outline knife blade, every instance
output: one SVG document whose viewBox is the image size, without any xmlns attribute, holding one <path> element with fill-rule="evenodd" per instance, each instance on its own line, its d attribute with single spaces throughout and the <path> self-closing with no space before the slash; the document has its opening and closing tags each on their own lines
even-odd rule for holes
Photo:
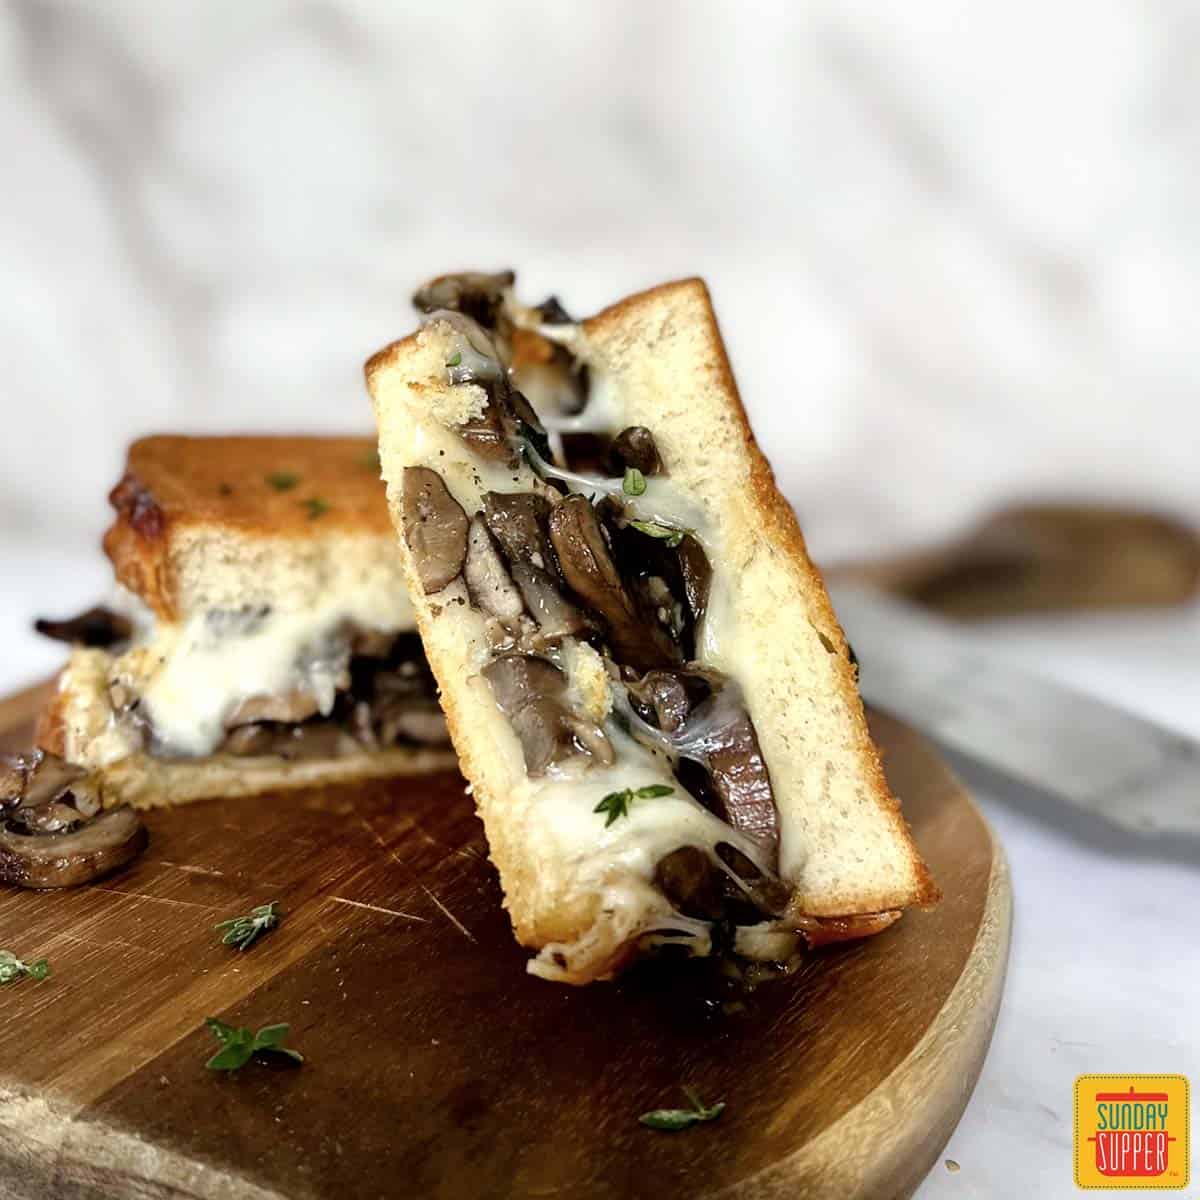
<svg viewBox="0 0 1200 1200">
<path fill-rule="evenodd" d="M 944 745 L 1138 834 L 1200 834 L 1200 743 L 1097 698 L 1003 661 L 958 630 L 910 605 L 859 585 L 830 583 L 835 609 L 860 662 L 860 687 L 866 701 L 906 719 Z"/>
</svg>

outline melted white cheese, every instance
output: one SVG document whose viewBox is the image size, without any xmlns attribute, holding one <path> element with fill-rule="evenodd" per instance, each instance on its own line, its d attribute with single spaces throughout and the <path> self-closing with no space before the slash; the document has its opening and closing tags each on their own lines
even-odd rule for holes
<svg viewBox="0 0 1200 1200">
<path fill-rule="evenodd" d="M 142 672 L 136 683 L 143 710 L 154 728 L 156 754 L 160 757 L 192 757 L 210 755 L 225 736 L 225 721 L 247 698 L 301 691 L 314 697 L 322 714 L 328 715 L 334 705 L 340 668 L 337 652 L 345 646 L 338 635 L 349 626 L 391 635 L 414 627 L 411 605 L 403 591 L 367 587 L 355 596 L 329 597 L 310 608 L 296 611 L 275 610 L 240 621 L 237 614 L 198 613 L 179 625 L 160 624 L 134 652 Z"/>
</svg>

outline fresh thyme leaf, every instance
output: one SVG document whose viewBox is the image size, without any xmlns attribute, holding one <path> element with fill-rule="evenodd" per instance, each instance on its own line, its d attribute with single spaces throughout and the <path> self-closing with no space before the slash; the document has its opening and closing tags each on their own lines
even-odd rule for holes
<svg viewBox="0 0 1200 1200">
<path fill-rule="evenodd" d="M 644 474 L 638 468 L 630 466 L 626 468 L 622 484 L 622 489 L 626 495 L 639 496 L 645 493 L 647 485 Z"/>
<path fill-rule="evenodd" d="M 606 814 L 605 828 L 609 827 L 622 817 L 628 815 L 628 807 L 633 798 L 631 789 L 626 789 L 607 793 L 592 811 Z"/>
<path fill-rule="evenodd" d="M 622 817 L 627 816 L 630 804 L 636 799 L 658 798 L 673 793 L 674 788 L 668 785 L 656 784 L 635 789 L 628 788 L 608 793 L 592 811 L 606 814 L 605 828 L 609 827 Z"/>
<path fill-rule="evenodd" d="M 39 982 L 47 978 L 51 973 L 47 960 L 42 959 L 26 964 L 12 952 L 7 950 L 0 950 L 0 985 L 11 983 L 23 977 L 28 977 Z"/>
<path fill-rule="evenodd" d="M 689 1088 L 684 1088 L 692 1107 L 688 1109 L 664 1109 L 652 1110 L 641 1115 L 638 1119 L 641 1124 L 657 1130 L 674 1132 L 717 1119 L 725 1109 L 726 1105 L 722 1100 L 710 1106 L 704 1105 L 694 1091 Z"/>
<path fill-rule="evenodd" d="M 450 358 L 446 360 L 446 365 L 449 367 L 454 367 L 460 365 L 462 361 L 462 355 L 461 351 L 456 351 Z"/>
<path fill-rule="evenodd" d="M 260 937 L 278 925 L 280 919 L 277 909 L 278 902 L 273 901 L 252 909 L 249 914 L 224 921 L 213 927 L 219 932 L 223 932 L 222 944 L 235 947 L 238 951 L 245 951 Z"/>
<path fill-rule="evenodd" d="M 648 521 L 632 520 L 628 523 L 636 529 L 649 536 L 664 540 L 669 548 L 677 548 L 685 536 L 694 532 L 689 529 L 678 529 Z"/>
<path fill-rule="evenodd" d="M 322 516 L 330 510 L 330 506 L 328 502 L 321 498 L 315 496 L 305 499 L 302 503 L 308 511 L 309 518 L 313 520 L 317 519 Z"/>
<path fill-rule="evenodd" d="M 281 492 L 290 490 L 296 487 L 300 481 L 299 475 L 295 473 L 286 471 L 269 473 L 265 478 L 268 485 L 277 491 Z"/>
<path fill-rule="evenodd" d="M 658 798 L 674 793 L 674 788 L 668 785 L 658 784 L 641 787 L 637 789 L 635 793 L 637 798 Z"/>
<path fill-rule="evenodd" d="M 232 1027 L 216 1018 L 206 1018 L 206 1025 L 222 1047 L 205 1064 L 208 1069 L 220 1071 L 231 1071 L 238 1070 L 257 1054 L 274 1054 L 281 1055 L 296 1063 L 305 1061 L 299 1052 L 284 1046 L 290 1027 L 286 1024 L 277 1024 L 264 1027 L 255 1034 L 250 1029 Z"/>
</svg>

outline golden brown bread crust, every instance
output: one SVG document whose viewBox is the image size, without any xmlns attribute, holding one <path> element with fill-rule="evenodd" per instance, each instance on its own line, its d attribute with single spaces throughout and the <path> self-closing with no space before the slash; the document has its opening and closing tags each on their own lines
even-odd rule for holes
<svg viewBox="0 0 1200 1200">
<path fill-rule="evenodd" d="M 242 535 L 281 538 L 304 538 L 334 532 L 388 535 L 391 530 L 374 439 L 362 437 L 212 437 L 157 436 L 140 439 L 130 447 L 125 476 L 109 496 L 118 514 L 103 543 L 119 581 L 142 599 L 163 620 L 179 617 L 171 543 L 181 532 L 205 526 L 233 530 Z"/>
<path fill-rule="evenodd" d="M 917 852 L 898 800 L 890 791 L 875 743 L 871 740 L 858 687 L 856 670 L 849 660 L 846 640 L 819 570 L 811 560 L 796 515 L 779 490 L 770 464 L 755 440 L 725 348 L 710 293 L 704 280 L 697 276 L 657 286 L 625 298 L 582 323 L 589 338 L 603 332 L 607 326 L 626 322 L 640 307 L 654 305 L 662 294 L 682 288 L 697 289 L 701 294 L 715 352 L 715 360 L 706 365 L 717 371 L 727 392 L 751 462 L 751 490 L 765 535 L 791 558 L 798 569 L 820 583 L 817 605 L 824 625 L 835 643 L 837 667 L 842 691 L 856 732 L 871 760 L 870 773 L 874 795 L 880 807 L 891 813 L 895 827 L 902 832 L 911 852 L 912 867 L 919 881 L 918 904 L 931 905 L 940 901 L 941 893 Z"/>
<path fill-rule="evenodd" d="M 52 698 L 40 714 L 34 731 L 34 745 L 62 758 L 66 757 L 66 735 L 65 704 L 62 692 L 56 690 Z"/>
</svg>

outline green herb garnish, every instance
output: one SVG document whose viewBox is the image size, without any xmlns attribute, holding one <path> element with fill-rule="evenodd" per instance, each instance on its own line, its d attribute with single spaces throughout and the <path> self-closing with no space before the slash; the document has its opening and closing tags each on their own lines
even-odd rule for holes
<svg viewBox="0 0 1200 1200">
<path fill-rule="evenodd" d="M 681 544 L 683 537 L 692 533 L 690 529 L 677 529 L 648 521 L 632 520 L 628 523 L 636 529 L 645 534 L 665 541 L 668 547 L 675 548 Z"/>
<path fill-rule="evenodd" d="M 296 487 L 300 481 L 300 476 L 296 473 L 285 471 L 269 473 L 265 478 L 268 485 L 277 491 L 281 492 L 290 490 Z"/>
<path fill-rule="evenodd" d="M 219 932 L 223 931 L 222 944 L 235 947 L 238 951 L 245 951 L 260 937 L 278 925 L 280 919 L 277 910 L 278 902 L 273 901 L 252 909 L 249 914 L 221 922 L 214 927 Z"/>
<path fill-rule="evenodd" d="M 364 452 L 360 460 L 362 466 L 377 473 L 381 470 L 381 466 L 379 452 L 377 447 L 374 447 L 369 450 Z"/>
<path fill-rule="evenodd" d="M 644 475 L 637 467 L 626 467 L 622 484 L 622 489 L 625 494 L 632 496 L 639 496 L 645 493 L 647 485 Z"/>
<path fill-rule="evenodd" d="M 40 982 L 46 979 L 51 973 L 47 960 L 42 959 L 29 963 L 25 963 L 9 950 L 0 950 L 0 985 L 11 983 L 23 977 L 28 977 Z"/>
<path fill-rule="evenodd" d="M 605 813 L 607 817 L 605 828 L 609 827 L 620 818 L 628 815 L 629 807 L 635 799 L 659 798 L 673 793 L 673 787 L 656 783 L 636 789 L 628 788 L 607 794 L 592 811 L 596 813 Z"/>
<path fill-rule="evenodd" d="M 638 1118 L 640 1123 L 654 1129 L 664 1131 L 679 1131 L 700 1123 L 712 1121 L 719 1117 L 726 1107 L 725 1101 L 720 1101 L 710 1106 L 703 1105 L 694 1090 L 685 1087 L 684 1091 L 693 1107 L 689 1109 L 662 1109 L 646 1112 Z"/>
<path fill-rule="evenodd" d="M 315 496 L 305 499 L 302 503 L 307 510 L 310 520 L 318 519 L 330 510 L 330 506 L 328 502 L 321 498 Z"/>
<path fill-rule="evenodd" d="M 450 358 L 446 360 L 446 365 L 449 367 L 454 367 L 460 365 L 462 361 L 462 355 L 461 351 L 456 351 Z"/>
<path fill-rule="evenodd" d="M 284 1056 L 297 1064 L 304 1063 L 304 1058 L 300 1053 L 283 1045 L 291 1027 L 287 1024 L 277 1024 L 264 1027 L 255 1033 L 248 1029 L 233 1027 L 215 1018 L 208 1017 L 205 1023 L 222 1048 L 205 1063 L 208 1069 L 216 1071 L 234 1071 L 240 1069 L 256 1054 L 275 1054 Z"/>
</svg>

